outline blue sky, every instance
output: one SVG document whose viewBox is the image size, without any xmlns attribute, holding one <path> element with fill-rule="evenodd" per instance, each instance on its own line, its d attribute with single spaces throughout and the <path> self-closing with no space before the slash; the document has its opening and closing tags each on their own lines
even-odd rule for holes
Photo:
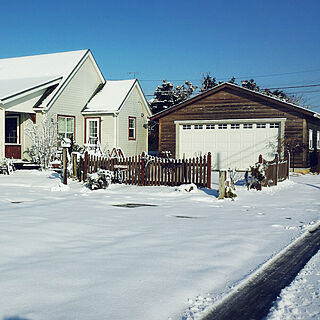
<svg viewBox="0 0 320 320">
<path fill-rule="evenodd" d="M 2 1 L 1 7 L 0 30 L 1 47 L 0 58 L 83 49 L 90 48 L 107 79 L 123 79 L 133 77 L 127 72 L 139 72 L 138 77 L 146 94 L 151 94 L 163 78 L 169 80 L 176 84 L 182 84 L 184 80 L 190 80 L 196 84 L 200 84 L 201 74 L 209 72 L 219 80 L 226 80 L 235 75 L 237 82 L 253 77 L 261 87 L 277 87 L 316 84 L 320 84 L 320 0 L 309 0 L 227 1 L 151 1 L 77 1 L 73 0 L 57 1 L 38 0 L 26 1 Z M 287 90 L 286 91 L 303 93 L 307 103 L 320 113 L 320 87 Z"/>
</svg>

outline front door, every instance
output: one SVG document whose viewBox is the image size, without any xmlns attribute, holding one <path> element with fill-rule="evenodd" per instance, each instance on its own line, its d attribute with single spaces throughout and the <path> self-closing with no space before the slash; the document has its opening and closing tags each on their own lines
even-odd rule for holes
<svg viewBox="0 0 320 320">
<path fill-rule="evenodd" d="M 19 126 L 20 120 L 18 115 L 16 116 L 6 116 L 5 121 L 5 157 L 8 158 L 21 159 L 21 151 Z"/>
</svg>

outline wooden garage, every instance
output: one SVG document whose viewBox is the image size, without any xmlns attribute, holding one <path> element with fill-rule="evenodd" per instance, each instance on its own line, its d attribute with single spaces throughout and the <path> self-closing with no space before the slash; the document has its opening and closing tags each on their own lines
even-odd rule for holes
<svg viewBox="0 0 320 320">
<path fill-rule="evenodd" d="M 295 145 L 299 145 L 294 155 L 295 167 L 306 169 L 316 165 L 318 149 L 320 151 L 320 114 L 315 112 L 241 87 L 230 83 L 224 83 L 216 87 L 155 115 L 150 120 L 159 121 L 159 152 L 168 151 L 176 158 L 193 157 L 212 152 L 213 169 L 223 169 L 230 168 L 245 169 L 254 164 L 260 153 L 265 158 L 271 160 L 278 151 L 283 155 L 285 150 Z"/>
</svg>

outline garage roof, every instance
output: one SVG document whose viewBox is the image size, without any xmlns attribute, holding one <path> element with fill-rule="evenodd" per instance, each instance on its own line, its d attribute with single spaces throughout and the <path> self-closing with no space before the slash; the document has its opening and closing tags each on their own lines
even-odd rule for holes
<svg viewBox="0 0 320 320">
<path fill-rule="evenodd" d="M 268 102 L 272 102 L 278 105 L 284 106 L 312 117 L 320 118 L 320 113 L 319 113 L 291 103 L 285 102 L 279 99 L 273 97 L 267 96 L 259 92 L 254 91 L 241 87 L 238 85 L 229 82 L 225 82 L 207 91 L 189 99 L 168 109 L 162 111 L 152 116 L 150 120 L 156 120 L 161 118 L 184 107 L 204 98 L 211 95 L 228 88 L 238 92 L 246 93 L 253 96 L 258 97 L 263 100 Z"/>
</svg>

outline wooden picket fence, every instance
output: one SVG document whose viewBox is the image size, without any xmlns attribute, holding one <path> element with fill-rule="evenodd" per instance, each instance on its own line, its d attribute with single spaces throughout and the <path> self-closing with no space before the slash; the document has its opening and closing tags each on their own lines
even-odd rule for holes
<svg viewBox="0 0 320 320">
<path fill-rule="evenodd" d="M 284 159 L 279 159 L 279 157 L 277 153 L 273 161 L 267 161 L 262 158 L 262 154 L 259 157 L 258 163 L 263 163 L 265 166 L 265 172 L 266 176 L 265 180 L 262 181 L 262 186 L 272 186 L 277 185 L 277 183 L 285 180 L 289 178 L 289 170 L 290 164 L 289 157 L 285 157 Z"/>
<path fill-rule="evenodd" d="M 143 153 L 139 156 L 129 157 L 121 160 L 116 158 L 106 158 L 90 155 L 86 152 L 84 156 L 77 161 L 76 155 L 72 155 L 73 175 L 80 181 L 87 181 L 87 173 L 93 173 L 98 171 L 98 169 L 103 169 L 113 171 L 116 177 L 121 177 L 121 182 L 132 185 L 149 186 L 158 186 L 162 185 L 169 186 L 178 186 L 182 184 L 188 184 L 193 183 L 199 187 L 205 187 L 210 188 L 211 184 L 211 154 L 190 159 L 170 159 L 155 157 L 149 157 Z"/>
</svg>

